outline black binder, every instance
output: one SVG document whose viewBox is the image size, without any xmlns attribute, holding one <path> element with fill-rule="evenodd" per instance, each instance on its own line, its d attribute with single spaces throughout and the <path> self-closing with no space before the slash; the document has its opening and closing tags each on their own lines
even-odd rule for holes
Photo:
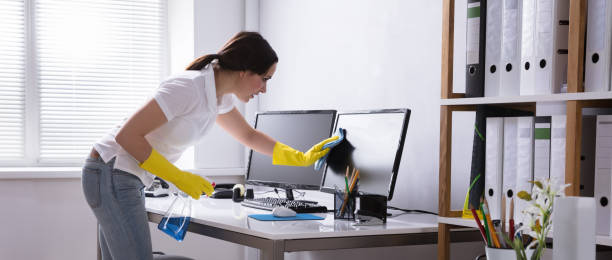
<svg viewBox="0 0 612 260">
<path fill-rule="evenodd" d="M 486 26 L 486 0 L 468 0 L 467 7 L 467 16 L 466 41 L 466 84 L 465 97 L 483 97 L 484 95 L 485 69 L 484 71 L 485 63 Z"/>
</svg>

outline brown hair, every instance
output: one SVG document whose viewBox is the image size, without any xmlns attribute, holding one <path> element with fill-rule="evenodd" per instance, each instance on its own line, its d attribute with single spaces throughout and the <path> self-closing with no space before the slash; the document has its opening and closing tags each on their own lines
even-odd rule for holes
<svg viewBox="0 0 612 260">
<path fill-rule="evenodd" d="M 200 70 L 216 59 L 220 68 L 227 70 L 240 71 L 248 70 L 261 75 L 265 73 L 274 63 L 278 62 L 278 58 L 275 52 L 266 40 L 258 32 L 252 32 L 242 31 L 233 36 L 222 48 L 217 54 L 210 54 L 202 56 L 194 60 L 186 69 L 189 70 Z"/>
</svg>

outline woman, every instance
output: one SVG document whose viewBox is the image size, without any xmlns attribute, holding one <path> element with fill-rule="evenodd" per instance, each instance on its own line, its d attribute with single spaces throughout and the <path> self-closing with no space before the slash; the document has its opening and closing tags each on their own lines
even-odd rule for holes
<svg viewBox="0 0 612 260">
<path fill-rule="evenodd" d="M 314 146 L 306 153 L 300 152 L 252 128 L 234 106 L 232 95 L 243 102 L 247 102 L 255 95 L 266 92 L 266 82 L 271 79 L 275 71 L 278 57 L 266 40 L 257 32 L 240 32 L 230 39 L 223 47 L 219 53 L 202 56 L 191 63 L 186 71 L 170 77 L 162 82 L 153 98 L 127 120 L 107 134 L 95 144 L 83 169 L 82 181 L 85 196 L 99 223 L 99 238 L 103 259 L 152 259 L 151 241 L 145 208 L 143 188 L 151 184 L 154 177 L 157 176 L 172 183 L 178 188 L 195 199 L 199 199 L 201 194 L 211 195 L 213 187 L 205 178 L 179 169 L 172 164 L 186 148 L 196 143 L 210 128 L 214 121 L 240 142 L 258 152 L 271 156 L 274 164 L 297 166 L 308 166 L 327 153 L 329 149 L 322 149 L 323 145 L 338 137 L 329 138 Z"/>
</svg>

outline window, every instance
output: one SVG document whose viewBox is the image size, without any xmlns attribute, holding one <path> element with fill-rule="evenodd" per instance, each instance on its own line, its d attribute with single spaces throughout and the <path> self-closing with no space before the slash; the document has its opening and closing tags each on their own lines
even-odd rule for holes
<svg viewBox="0 0 612 260">
<path fill-rule="evenodd" d="M 79 165 L 88 153 L 93 143 L 111 128 L 143 104 L 166 74 L 167 36 L 166 0 L 159 0 L 1 0 L 0 16 L 2 41 L 0 42 L 0 162 L 6 166 Z"/>
<path fill-rule="evenodd" d="M 3 26 L 0 27 L 0 57 L 0 156 L 1 160 L 14 160 L 24 158 L 24 143 L 25 83 L 25 8 L 23 1 L 3 1 L 0 11 L 0 22 Z"/>
</svg>

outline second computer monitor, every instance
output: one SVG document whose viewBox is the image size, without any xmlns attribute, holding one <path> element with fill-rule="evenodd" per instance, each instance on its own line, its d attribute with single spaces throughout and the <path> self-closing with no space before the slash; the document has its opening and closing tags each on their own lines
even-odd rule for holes
<svg viewBox="0 0 612 260">
<path fill-rule="evenodd" d="M 336 114 L 336 110 L 317 110 L 315 111 L 286 111 L 266 112 L 258 113 L 256 116 L 255 128 L 280 142 L 290 146 L 300 151 L 305 152 L 314 145 L 331 136 L 334 120 Z M 257 152 L 251 151 L 247 172 L 247 184 L 258 185 L 275 187 L 287 189 L 303 189 L 318 190 L 320 187 L 323 170 L 315 171 L 313 166 L 303 167 L 297 167 L 277 165 L 273 165 L 271 157 Z"/>
<path fill-rule="evenodd" d="M 321 191 L 332 192 L 336 189 L 344 190 L 346 185 L 345 176 L 347 164 L 360 170 L 358 186 L 359 193 L 384 195 L 391 201 L 393 193 L 397 174 L 400 162 L 410 114 L 410 109 L 394 109 L 390 110 L 367 111 L 361 112 L 339 113 L 337 117 L 335 129 L 342 128 L 346 130 L 345 135 L 346 141 L 341 143 L 330 152 L 324 177 L 321 186 Z"/>
</svg>

